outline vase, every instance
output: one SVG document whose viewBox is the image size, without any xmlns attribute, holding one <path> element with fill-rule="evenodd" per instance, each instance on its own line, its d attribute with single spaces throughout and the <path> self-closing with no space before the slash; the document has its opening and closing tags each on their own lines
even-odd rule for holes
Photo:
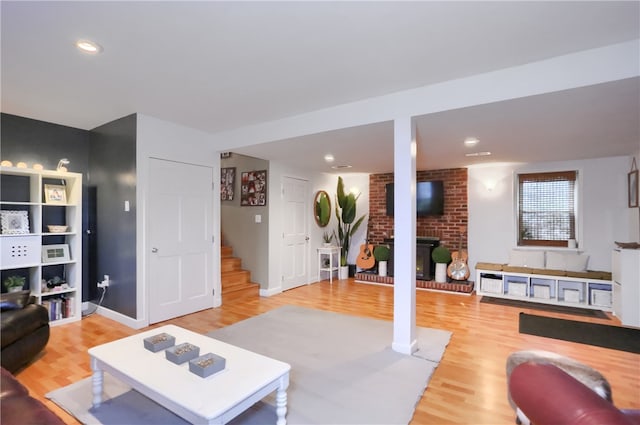
<svg viewBox="0 0 640 425">
<path fill-rule="evenodd" d="M 378 264 L 378 275 L 382 277 L 386 277 L 387 275 L 387 261 L 379 261 Z"/>
<path fill-rule="evenodd" d="M 347 266 L 340 266 L 339 269 L 339 279 L 348 279 L 349 275 L 349 267 Z"/>
<path fill-rule="evenodd" d="M 435 281 L 439 283 L 446 283 L 447 281 L 447 264 L 445 263 L 436 263 L 435 274 Z"/>
<path fill-rule="evenodd" d="M 23 287 L 21 286 L 18 286 L 14 287 L 8 288 L 8 292 L 12 293 L 17 292 L 19 292 L 23 290 Z"/>
</svg>

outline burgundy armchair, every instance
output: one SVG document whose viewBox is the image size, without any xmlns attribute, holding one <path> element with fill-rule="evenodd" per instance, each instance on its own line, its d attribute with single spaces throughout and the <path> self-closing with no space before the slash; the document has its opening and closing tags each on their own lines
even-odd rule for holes
<svg viewBox="0 0 640 425">
<path fill-rule="evenodd" d="M 520 411 L 535 425 L 600 425 L 604 424 L 613 425 L 627 425 L 640 424 L 640 410 L 621 410 L 589 388 L 559 368 L 551 364 L 544 364 L 528 362 L 519 365 L 512 371 L 508 384 L 510 395 Z"/>
</svg>

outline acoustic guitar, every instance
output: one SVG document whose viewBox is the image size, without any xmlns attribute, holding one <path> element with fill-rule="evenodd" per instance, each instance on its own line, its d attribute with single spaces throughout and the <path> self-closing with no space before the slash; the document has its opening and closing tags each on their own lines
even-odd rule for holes
<svg viewBox="0 0 640 425">
<path fill-rule="evenodd" d="M 465 281 L 469 278 L 470 274 L 470 269 L 467 263 L 468 259 L 468 253 L 462 249 L 462 238 L 463 234 L 461 232 L 459 243 L 459 249 L 451 254 L 452 260 L 447 269 L 447 273 L 450 278 L 456 280 L 461 281 Z"/>
<path fill-rule="evenodd" d="M 375 259 L 373 255 L 373 250 L 374 246 L 368 243 L 369 230 L 367 227 L 367 232 L 365 242 L 365 244 L 361 245 L 356 261 L 357 266 L 362 269 L 371 269 L 375 264 Z"/>
</svg>

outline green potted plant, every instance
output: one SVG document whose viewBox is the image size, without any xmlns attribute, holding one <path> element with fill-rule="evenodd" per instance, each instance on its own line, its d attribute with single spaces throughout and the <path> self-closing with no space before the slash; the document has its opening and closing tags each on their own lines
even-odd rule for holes
<svg viewBox="0 0 640 425">
<path fill-rule="evenodd" d="M 390 250 L 388 246 L 384 245 L 378 245 L 373 249 L 373 254 L 378 264 L 378 274 L 383 277 L 387 276 L 387 266 L 390 255 Z"/>
<path fill-rule="evenodd" d="M 13 275 L 6 278 L 3 283 L 8 292 L 16 292 L 22 290 L 25 284 L 26 278 L 22 276 Z"/>
<path fill-rule="evenodd" d="M 323 232 L 323 241 L 325 246 L 330 246 L 333 239 L 335 235 L 335 229 L 332 233 L 326 232 L 328 231 Z"/>
<path fill-rule="evenodd" d="M 353 235 L 357 230 L 367 214 L 363 215 L 356 220 L 356 202 L 359 196 L 356 196 L 352 193 L 345 193 L 343 179 L 339 175 L 337 186 L 335 213 L 338 223 L 338 241 L 341 247 L 340 258 L 340 278 L 344 279 L 348 277 L 348 269 L 347 260 L 351 239 Z"/>
<path fill-rule="evenodd" d="M 436 264 L 435 277 L 435 281 L 440 283 L 444 283 L 448 280 L 446 279 L 447 273 L 447 265 L 451 260 L 451 255 L 450 250 L 443 246 L 438 246 L 433 250 L 431 255 L 433 260 Z"/>
</svg>

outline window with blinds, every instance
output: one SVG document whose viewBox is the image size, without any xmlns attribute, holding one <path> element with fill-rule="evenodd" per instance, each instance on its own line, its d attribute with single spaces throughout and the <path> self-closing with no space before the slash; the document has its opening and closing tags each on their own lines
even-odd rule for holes
<svg viewBox="0 0 640 425">
<path fill-rule="evenodd" d="M 557 246 L 568 246 L 568 239 L 576 239 L 577 181 L 577 171 L 518 174 L 518 245 Z"/>
</svg>

